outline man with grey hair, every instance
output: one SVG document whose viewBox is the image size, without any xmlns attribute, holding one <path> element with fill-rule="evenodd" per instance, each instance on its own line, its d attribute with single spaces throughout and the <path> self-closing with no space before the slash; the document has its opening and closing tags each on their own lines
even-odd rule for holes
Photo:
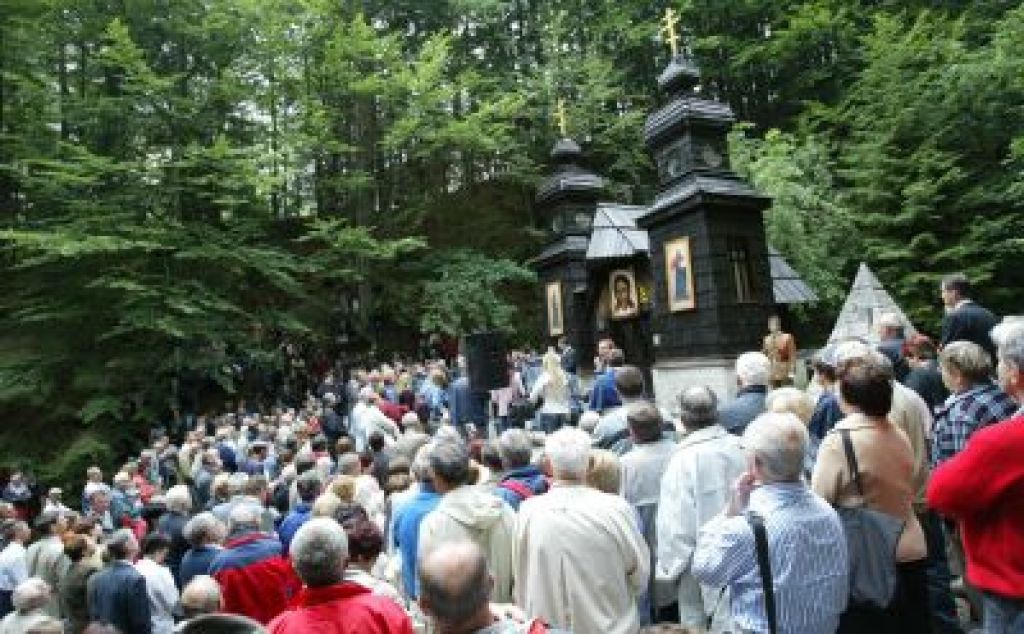
<svg viewBox="0 0 1024 634">
<path fill-rule="evenodd" d="M 314 518 L 303 525 L 293 538 L 291 554 L 293 566 L 305 586 L 294 607 L 277 616 L 270 624 L 268 629 L 275 634 L 303 634 L 310 632 L 329 634 L 412 634 L 411 621 L 402 609 L 390 599 L 373 594 L 370 589 L 353 581 L 345 580 L 345 570 L 349 560 L 348 543 L 345 531 L 335 521 L 325 518 Z"/>
<path fill-rule="evenodd" d="M 528 433 L 521 429 L 513 428 L 503 432 L 496 443 L 502 469 L 504 472 L 495 490 L 496 495 L 509 504 L 516 511 L 523 501 L 537 495 L 545 493 L 549 488 L 546 478 L 537 465 L 532 464 L 533 444 Z"/>
<path fill-rule="evenodd" d="M 210 574 L 220 584 L 224 600 L 225 611 L 243 615 L 265 624 L 284 610 L 298 590 L 301 584 L 288 560 L 282 556 L 281 544 L 276 535 L 260 532 L 262 508 L 254 503 L 242 502 L 232 508 L 228 526 L 229 536 L 224 549 L 215 556 L 210 567 Z"/>
<path fill-rule="evenodd" d="M 983 593 L 984 632 L 1019 633 L 1024 627 L 1024 552 L 1024 518 L 1019 493 L 1024 482 L 1024 462 L 1020 458 L 1024 450 L 1024 406 L 1007 420 L 978 430 L 963 450 L 936 468 L 928 487 L 928 504 L 940 514 L 958 522 L 966 553 L 968 582 Z M 1024 322 L 1004 321 L 991 334 L 998 348 L 998 373 L 1003 389 L 1020 405 L 1024 405 Z"/>
<path fill-rule="evenodd" d="M 729 498 L 733 483 L 745 472 L 747 460 L 738 437 L 727 432 L 718 422 L 717 396 L 709 387 L 693 387 L 682 392 L 679 397 L 680 415 L 686 434 L 666 467 L 661 481 L 660 498 L 655 525 L 657 534 L 656 597 L 663 604 L 678 601 L 680 623 L 687 627 L 703 628 L 711 617 L 719 630 L 728 629 L 731 620 L 728 609 L 728 596 L 723 596 L 722 585 L 700 584 L 693 573 L 692 566 L 699 530 L 722 510 Z"/>
<path fill-rule="evenodd" d="M 944 383 L 952 394 L 936 414 L 931 453 L 932 465 L 936 466 L 963 450 L 972 434 L 984 427 L 1010 418 L 1018 408 L 1017 403 L 991 379 L 992 367 L 988 353 L 980 345 L 967 341 L 953 341 L 940 352 L 939 363 Z"/>
<path fill-rule="evenodd" d="M 730 402 L 721 406 L 718 411 L 719 422 L 723 428 L 735 435 L 742 435 L 747 425 L 764 411 L 764 405 L 770 378 L 771 360 L 761 352 L 748 352 L 739 356 L 735 364 L 738 389 L 736 397 Z"/>
<path fill-rule="evenodd" d="M 758 417 L 744 432 L 743 443 L 747 456 L 747 470 L 736 482 L 731 498 L 720 515 L 712 519 L 700 529 L 692 563 L 693 574 L 700 582 L 709 586 L 727 586 L 731 593 L 731 611 L 736 630 L 746 632 L 768 632 L 769 626 L 752 524 L 757 520 L 764 525 L 777 618 L 777 632 L 807 633 L 836 632 L 840 615 L 847 606 L 849 564 L 843 527 L 835 510 L 807 488 L 802 478 L 804 456 L 808 437 L 805 425 L 793 414 L 769 413 Z"/>
<path fill-rule="evenodd" d="M 420 558 L 442 542 L 467 539 L 476 542 L 486 554 L 495 578 L 495 601 L 510 602 L 512 595 L 514 564 L 515 512 L 498 497 L 469 483 L 470 472 L 469 467 L 470 457 L 468 448 L 461 440 L 438 439 L 431 444 L 427 456 L 434 488 L 442 497 L 436 508 L 425 517 L 420 528 L 418 551 Z"/>
<path fill-rule="evenodd" d="M 193 578 L 183 588 L 180 598 L 180 605 L 183 618 L 187 620 L 206 614 L 215 614 L 223 609 L 223 600 L 220 586 L 213 577 L 206 575 L 198 575 Z"/>
<path fill-rule="evenodd" d="M 399 549 L 402 569 L 402 580 L 404 595 L 412 599 L 417 598 L 417 567 L 419 552 L 419 536 L 423 519 L 440 504 L 441 497 L 434 488 L 428 458 L 432 448 L 429 443 L 418 451 L 411 465 L 411 470 L 416 482 L 417 491 L 399 507 L 394 510 L 393 545 Z"/>
<path fill-rule="evenodd" d="M 107 553 L 111 562 L 89 580 L 88 599 L 89 615 L 92 620 L 117 627 L 120 631 L 147 634 L 152 631 L 151 610 L 145 579 L 131 563 L 139 551 L 139 544 L 130 529 L 119 529 L 113 533 L 107 543 Z"/>
<path fill-rule="evenodd" d="M 639 530 L 635 512 L 623 498 L 584 485 L 591 454 L 591 439 L 584 431 L 569 427 L 559 430 L 546 439 L 545 452 L 554 480 L 550 492 L 525 501 L 520 507 L 517 535 L 516 605 L 555 626 L 578 632 L 598 632 L 610 634 L 635 633 L 639 627 L 637 598 L 647 586 L 649 574 L 649 550 Z"/>
<path fill-rule="evenodd" d="M 51 588 L 45 581 L 37 577 L 31 577 L 18 584 L 13 590 L 12 599 L 14 611 L 6 615 L 0 623 L 0 632 L 23 633 L 46 623 L 53 618 L 46 613 L 45 609 L 51 597 Z"/>
<path fill-rule="evenodd" d="M 905 341 L 905 328 L 903 320 L 896 312 L 885 312 L 878 318 L 877 325 L 879 340 L 877 350 L 889 359 L 892 365 L 895 379 L 899 382 L 903 382 L 910 370 L 909 364 L 903 353 L 903 348 Z"/>
<path fill-rule="evenodd" d="M 650 568 L 654 570 L 654 555 L 657 551 L 656 518 L 658 511 L 662 477 L 670 460 L 677 449 L 675 441 L 663 433 L 664 420 L 658 407 L 650 401 L 643 401 L 629 405 L 627 409 L 627 420 L 632 448 L 620 458 L 621 495 L 635 509 L 641 520 L 644 538 L 651 553 Z M 648 616 L 656 623 L 653 603 L 650 615 L 641 615 L 646 624 Z M 653 573 L 649 585 L 649 596 L 653 596 Z"/>
</svg>

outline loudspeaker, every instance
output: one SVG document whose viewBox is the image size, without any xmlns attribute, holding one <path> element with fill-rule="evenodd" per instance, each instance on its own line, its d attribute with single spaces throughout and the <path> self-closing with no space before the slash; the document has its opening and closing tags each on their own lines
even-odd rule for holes
<svg viewBox="0 0 1024 634">
<path fill-rule="evenodd" d="M 468 383 L 472 392 L 486 392 L 493 389 L 499 389 L 508 385 L 508 369 L 506 348 L 503 336 L 497 332 L 483 332 L 466 335 L 463 340 L 463 349 L 467 364 Z"/>
</svg>

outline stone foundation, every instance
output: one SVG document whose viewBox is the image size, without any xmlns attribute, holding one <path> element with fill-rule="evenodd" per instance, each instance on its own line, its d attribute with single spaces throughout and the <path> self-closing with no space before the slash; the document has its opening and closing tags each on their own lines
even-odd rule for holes
<svg viewBox="0 0 1024 634">
<path fill-rule="evenodd" d="M 678 396 L 685 388 L 704 385 L 709 387 L 717 394 L 720 402 L 727 402 L 736 395 L 735 357 L 707 357 L 705 358 L 667 359 L 658 361 L 652 368 L 654 394 L 658 406 L 675 415 L 678 413 Z"/>
</svg>

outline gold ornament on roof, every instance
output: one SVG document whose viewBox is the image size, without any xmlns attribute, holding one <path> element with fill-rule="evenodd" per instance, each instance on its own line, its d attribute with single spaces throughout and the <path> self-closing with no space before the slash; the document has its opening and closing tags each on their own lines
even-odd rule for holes
<svg viewBox="0 0 1024 634">
<path fill-rule="evenodd" d="M 672 7 L 667 7 L 662 22 L 662 26 L 659 32 L 665 42 L 667 42 L 674 58 L 679 54 L 679 46 L 681 37 L 677 28 L 680 21 L 680 16 Z"/>
</svg>

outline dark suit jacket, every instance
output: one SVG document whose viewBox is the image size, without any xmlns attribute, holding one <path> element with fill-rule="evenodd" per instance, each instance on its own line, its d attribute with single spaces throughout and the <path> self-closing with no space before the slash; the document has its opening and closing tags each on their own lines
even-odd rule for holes
<svg viewBox="0 0 1024 634">
<path fill-rule="evenodd" d="M 151 634 L 151 617 L 150 606 L 145 579 L 129 564 L 122 561 L 118 561 L 110 564 L 94 575 L 89 584 L 89 612 L 91 620 L 115 626 L 124 634 Z"/>
<path fill-rule="evenodd" d="M 949 313 L 943 319 L 940 345 L 944 346 L 954 341 L 963 340 L 974 342 L 986 350 L 994 362 L 996 358 L 996 350 L 989 333 L 998 323 L 997 317 L 989 310 L 974 302 L 968 302 Z"/>
</svg>

